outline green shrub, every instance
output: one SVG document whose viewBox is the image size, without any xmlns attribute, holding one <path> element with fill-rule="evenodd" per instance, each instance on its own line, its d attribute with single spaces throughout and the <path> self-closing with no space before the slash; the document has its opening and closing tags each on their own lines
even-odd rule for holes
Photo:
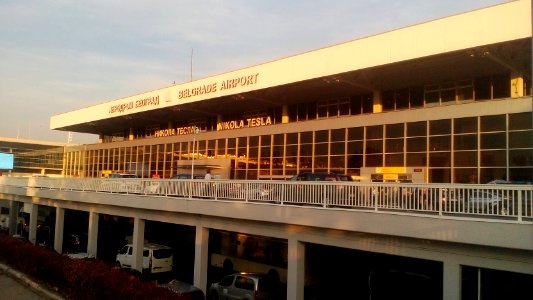
<svg viewBox="0 0 533 300">
<path fill-rule="evenodd" d="M 52 249 L 38 246 L 2 233 L 0 237 L 0 260 L 6 264 L 19 271 L 36 281 L 56 291 L 67 299 L 157 299 L 180 299 L 181 297 L 165 288 L 158 287 L 156 283 L 143 281 L 136 276 L 116 268 L 112 265 L 98 260 L 77 260 L 58 253 Z"/>
</svg>

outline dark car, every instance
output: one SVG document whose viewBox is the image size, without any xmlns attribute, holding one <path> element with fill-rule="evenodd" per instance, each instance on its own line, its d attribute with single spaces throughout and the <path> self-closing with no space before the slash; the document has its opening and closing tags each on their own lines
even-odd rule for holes
<svg viewBox="0 0 533 300">
<path fill-rule="evenodd" d="M 204 294 L 202 290 L 195 286 L 186 282 L 181 281 L 174 279 L 166 283 L 160 284 L 157 286 L 169 289 L 180 297 L 179 299 L 202 300 L 206 299 Z"/>
<path fill-rule="evenodd" d="M 288 180 L 293 181 L 340 181 L 342 180 L 339 174 L 331 173 L 317 173 L 306 172 L 295 175 Z"/>
</svg>

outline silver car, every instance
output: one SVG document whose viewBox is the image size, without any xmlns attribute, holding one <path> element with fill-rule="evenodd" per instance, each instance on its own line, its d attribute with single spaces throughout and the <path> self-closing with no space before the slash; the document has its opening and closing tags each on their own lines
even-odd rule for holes
<svg viewBox="0 0 533 300">
<path fill-rule="evenodd" d="M 260 273 L 236 273 L 223 277 L 221 281 L 211 284 L 209 291 L 209 299 L 212 300 L 240 299 L 245 300 L 264 300 L 279 299 L 276 295 L 277 288 L 279 287 L 279 283 L 272 279 L 268 274 Z"/>
</svg>

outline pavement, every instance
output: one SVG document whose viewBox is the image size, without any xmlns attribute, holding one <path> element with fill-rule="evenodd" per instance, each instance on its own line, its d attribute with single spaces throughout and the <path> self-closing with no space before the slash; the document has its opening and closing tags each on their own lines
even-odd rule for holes
<svg viewBox="0 0 533 300">
<path fill-rule="evenodd" d="M 64 300 L 64 298 L 58 294 L 40 285 L 32 280 L 24 274 L 14 269 L 7 265 L 0 263 L 0 290 L 2 299 L 21 300 Z"/>
</svg>

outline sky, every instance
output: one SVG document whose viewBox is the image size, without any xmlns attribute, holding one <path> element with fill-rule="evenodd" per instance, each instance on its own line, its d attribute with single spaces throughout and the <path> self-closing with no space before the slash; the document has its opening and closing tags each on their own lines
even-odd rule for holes
<svg viewBox="0 0 533 300">
<path fill-rule="evenodd" d="M 64 132 L 49 129 L 51 116 L 176 84 L 219 74 L 412 25 L 505 2 L 505 0 L 335 0 L 270 0 L 266 1 L 248 0 L 127 0 L 0 0 L 0 137 L 37 140 L 79 144 L 97 142 L 97 136 L 85 134 Z"/>
</svg>

